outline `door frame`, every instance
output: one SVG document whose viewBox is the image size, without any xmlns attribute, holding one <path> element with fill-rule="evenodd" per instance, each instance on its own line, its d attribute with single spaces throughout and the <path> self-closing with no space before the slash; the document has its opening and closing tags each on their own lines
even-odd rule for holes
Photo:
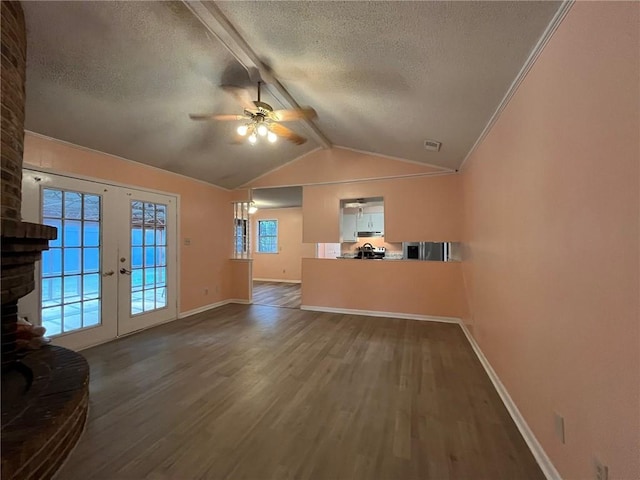
<svg viewBox="0 0 640 480">
<path fill-rule="evenodd" d="M 131 286 L 132 255 L 131 251 L 132 247 L 131 228 L 119 230 L 118 247 L 125 247 L 125 251 L 119 250 L 117 255 L 120 259 L 115 272 L 119 276 L 118 289 L 118 299 L 128 296 L 129 300 L 128 305 L 123 302 L 118 304 L 118 336 L 122 336 L 177 319 L 179 315 L 177 297 L 174 302 L 170 301 L 172 295 L 177 295 L 177 289 L 173 283 L 177 283 L 177 277 L 167 276 L 165 289 L 167 302 L 165 307 L 169 307 L 173 303 L 175 307 L 175 318 L 169 319 L 165 318 L 166 313 L 163 308 L 142 313 L 133 316 L 131 312 L 132 291 Z M 173 246 L 169 241 L 165 244 L 167 259 L 173 258 L 177 261 L 178 238 L 177 233 L 177 210 L 176 199 L 172 195 L 144 192 L 137 189 L 121 188 L 122 195 L 118 200 L 117 208 L 121 213 L 127 212 L 126 217 L 131 221 L 132 202 L 137 201 L 143 203 L 166 203 L 167 239 L 174 238 Z M 125 276 L 118 271 L 122 267 L 131 271 Z M 166 266 L 168 272 L 170 266 L 177 272 L 176 268 L 167 261 Z M 169 221 L 173 216 L 173 225 Z M 126 258 L 123 264 L 122 258 Z M 175 290 L 171 291 L 172 286 Z"/>
<path fill-rule="evenodd" d="M 174 192 L 169 192 L 137 185 L 128 184 L 110 179 L 95 177 L 57 169 L 33 165 L 25 163 L 23 167 L 23 178 L 25 173 L 34 175 L 43 174 L 66 178 L 72 181 L 77 180 L 94 183 L 98 185 L 114 187 L 173 197 L 176 201 L 176 214 L 175 218 L 176 224 L 176 268 L 176 311 L 175 318 L 129 333 L 116 336 L 82 345 L 74 348 L 79 351 L 129 335 L 139 332 L 148 328 L 179 319 L 181 310 L 181 204 L 181 194 Z M 41 287 L 38 283 L 41 276 L 41 264 L 39 259 L 35 264 L 36 288 L 21 300 L 31 297 L 31 301 L 34 301 L 32 296 L 37 295 L 35 301 L 39 309 L 41 300 Z M 39 213 L 37 222 L 41 222 L 42 215 L 41 208 L 41 197 L 38 197 Z M 64 334 L 56 338 L 64 338 Z M 21 312 L 19 308 L 19 316 Z"/>
</svg>

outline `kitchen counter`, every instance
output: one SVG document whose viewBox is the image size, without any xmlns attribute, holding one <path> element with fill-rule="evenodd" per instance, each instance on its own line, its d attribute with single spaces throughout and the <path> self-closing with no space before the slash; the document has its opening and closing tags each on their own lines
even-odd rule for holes
<svg viewBox="0 0 640 480">
<path fill-rule="evenodd" d="M 371 259 L 363 259 L 352 257 L 341 256 L 334 258 L 340 260 L 350 260 L 367 261 L 382 262 L 380 261 L 389 262 L 395 262 L 399 261 L 406 262 L 433 263 L 460 263 L 459 261 L 455 260 L 444 261 L 424 260 L 413 259 L 395 258 Z M 335 260 L 333 259 L 329 258 L 322 260 Z"/>
</svg>

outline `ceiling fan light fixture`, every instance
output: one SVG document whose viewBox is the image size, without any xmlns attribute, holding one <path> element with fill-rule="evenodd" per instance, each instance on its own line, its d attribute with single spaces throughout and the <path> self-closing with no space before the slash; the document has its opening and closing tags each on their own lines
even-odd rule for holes
<svg viewBox="0 0 640 480">
<path fill-rule="evenodd" d="M 290 142 L 296 145 L 302 145 L 308 140 L 280 123 L 301 120 L 310 120 L 317 117 L 316 111 L 309 106 L 303 107 L 297 106 L 287 109 L 274 110 L 272 106 L 262 101 L 260 89 L 262 81 L 258 81 L 258 100 L 252 100 L 251 95 L 246 88 L 230 85 L 220 85 L 221 89 L 232 96 L 243 108 L 243 114 L 189 114 L 190 120 L 203 121 L 228 121 L 241 122 L 242 124 L 236 126 L 236 132 L 237 136 L 247 138 L 249 144 L 253 146 L 260 143 L 258 137 L 263 137 L 270 143 L 274 143 L 280 139 Z M 236 137 L 234 143 L 243 143 Z"/>
<path fill-rule="evenodd" d="M 268 130 L 267 126 L 262 123 L 260 123 L 257 128 L 257 131 L 258 135 L 263 136 L 267 135 L 268 131 Z"/>
</svg>

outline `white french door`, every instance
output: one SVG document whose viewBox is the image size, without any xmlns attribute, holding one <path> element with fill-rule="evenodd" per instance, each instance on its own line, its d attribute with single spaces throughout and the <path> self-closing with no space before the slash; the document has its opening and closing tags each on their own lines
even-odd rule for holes
<svg viewBox="0 0 640 480">
<path fill-rule="evenodd" d="M 118 331 L 120 335 L 128 333 L 176 318 L 176 307 L 177 301 L 175 279 L 176 237 L 176 200 L 172 197 L 134 190 L 123 190 L 119 211 L 127 220 L 126 228 L 119 229 L 118 297 L 125 300 L 118 303 Z"/>
<path fill-rule="evenodd" d="M 175 319 L 177 312 L 177 269 L 176 230 L 177 218 L 176 197 L 41 172 L 25 170 L 23 174 L 23 217 L 25 221 L 41 222 L 58 228 L 58 238 L 50 243 L 50 250 L 43 252 L 42 259 L 36 266 L 36 290 L 19 301 L 19 313 L 44 326 L 55 344 L 78 350 L 144 328 Z"/>
</svg>

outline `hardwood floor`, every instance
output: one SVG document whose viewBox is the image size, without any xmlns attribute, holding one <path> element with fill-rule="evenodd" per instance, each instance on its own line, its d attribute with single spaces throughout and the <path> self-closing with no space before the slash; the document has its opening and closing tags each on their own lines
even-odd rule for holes
<svg viewBox="0 0 640 480">
<path fill-rule="evenodd" d="M 228 305 L 84 351 L 91 367 L 91 403 L 87 429 L 57 479 L 396 479 L 545 479 L 457 324 L 451 324 L 322 313 L 254 305 Z"/>
<path fill-rule="evenodd" d="M 257 305 L 265 305 L 292 308 L 300 308 L 301 302 L 301 284 L 292 283 L 276 282 L 253 281 L 253 303 Z"/>
</svg>

